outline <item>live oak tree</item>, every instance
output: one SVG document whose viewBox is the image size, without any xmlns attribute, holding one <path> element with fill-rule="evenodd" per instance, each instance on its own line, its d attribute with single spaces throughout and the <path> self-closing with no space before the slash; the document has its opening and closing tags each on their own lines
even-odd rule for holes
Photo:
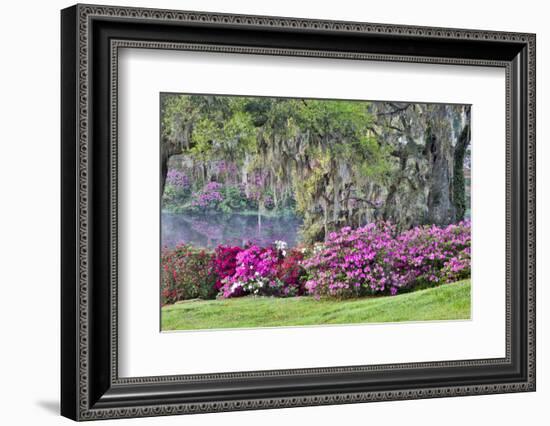
<svg viewBox="0 0 550 426">
<path fill-rule="evenodd" d="M 388 219 L 403 228 L 420 223 L 446 224 L 463 218 L 466 210 L 465 186 L 463 168 L 470 140 L 469 106 L 274 98 L 174 95 L 161 96 L 161 189 L 164 189 L 169 158 L 184 153 L 192 174 L 192 182 L 198 189 L 212 178 L 244 187 L 246 193 L 257 200 L 259 221 L 268 197 L 276 209 L 293 208 L 303 219 L 302 236 L 305 241 L 323 240 L 332 231 L 345 225 L 358 226 L 378 218 Z M 237 170 L 220 175 L 219 161 L 233 164 Z"/>
<path fill-rule="evenodd" d="M 470 141 L 469 119 L 470 109 L 468 105 L 376 103 L 378 136 L 394 147 L 392 153 L 395 165 L 384 209 L 384 217 L 406 227 L 421 223 L 433 223 L 439 225 L 444 225 L 464 219 L 466 204 L 464 178 L 464 165 Z"/>
</svg>

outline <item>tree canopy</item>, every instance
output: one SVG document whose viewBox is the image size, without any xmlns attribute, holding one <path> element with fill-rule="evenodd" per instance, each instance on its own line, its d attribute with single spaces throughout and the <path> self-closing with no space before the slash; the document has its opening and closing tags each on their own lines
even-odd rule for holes
<svg viewBox="0 0 550 426">
<path fill-rule="evenodd" d="M 259 210 L 265 203 L 268 195 L 276 207 L 291 205 L 303 219 L 302 237 L 308 241 L 322 240 L 331 231 L 344 226 L 358 226 L 378 218 L 389 219 L 403 229 L 422 223 L 446 224 L 462 219 L 468 210 L 463 167 L 469 156 L 469 107 L 464 105 L 423 104 L 282 98 L 163 94 L 161 100 L 161 182 L 164 189 L 170 156 L 183 155 L 191 162 L 193 181 L 199 186 L 210 180 L 215 172 L 212 165 L 222 161 L 232 165 L 232 172 L 215 178 L 243 186 L 247 192 L 257 194 Z"/>
</svg>

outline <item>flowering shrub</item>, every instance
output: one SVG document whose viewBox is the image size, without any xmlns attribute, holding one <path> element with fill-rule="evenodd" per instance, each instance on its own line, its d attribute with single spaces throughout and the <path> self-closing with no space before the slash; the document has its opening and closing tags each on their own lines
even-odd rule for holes
<svg viewBox="0 0 550 426">
<path fill-rule="evenodd" d="M 255 200 L 247 198 L 244 189 L 239 185 L 223 185 L 219 182 L 211 181 L 206 184 L 201 191 L 196 192 L 192 194 L 190 208 L 195 209 L 199 208 L 204 209 L 217 210 L 225 213 L 229 213 L 236 210 L 243 210 L 249 208 L 257 208 L 257 204 L 255 204 Z"/>
<path fill-rule="evenodd" d="M 451 280 L 470 276 L 470 222 L 464 222 L 441 229 L 435 226 L 427 227 L 417 227 L 398 235 L 395 227 L 387 222 L 376 223 L 372 223 L 354 230 L 346 226 L 338 232 L 331 233 L 325 243 L 317 246 L 310 257 L 302 262 L 309 276 L 304 286 L 309 294 L 316 296 L 356 297 L 368 294 L 385 293 L 395 295 L 399 290 L 409 288 L 421 283 L 437 283 L 444 279 Z"/>
<path fill-rule="evenodd" d="M 388 275 L 391 271 L 385 264 L 392 249 L 393 235 L 394 230 L 389 223 L 372 223 L 352 231 L 351 227 L 344 227 L 338 232 L 331 232 L 326 242 L 315 247 L 313 256 L 303 262 L 308 274 L 308 279 L 305 285 L 307 292 L 317 297 L 324 296 L 353 297 L 385 290 L 387 284 L 391 288 Z"/>
<path fill-rule="evenodd" d="M 447 262 L 445 264 L 442 270 L 443 279 L 450 282 L 459 280 L 470 277 L 471 273 L 471 252 L 470 247 L 466 247 L 465 249 L 459 252 L 457 256 L 453 257 Z"/>
<path fill-rule="evenodd" d="M 212 253 L 206 251 L 193 248 L 188 245 L 181 245 L 172 250 L 163 250 L 161 257 L 161 304 L 173 303 L 179 300 L 198 298 L 207 299 L 215 297 L 216 293 L 214 286 L 217 279 L 217 275 L 214 268 L 213 257 Z"/>
<path fill-rule="evenodd" d="M 213 262 L 214 264 L 214 270 L 217 275 L 217 280 L 214 286 L 215 290 L 219 291 L 223 284 L 223 280 L 234 275 L 237 265 L 237 256 L 243 249 L 236 246 L 227 246 L 219 245 L 215 250 Z"/>
<path fill-rule="evenodd" d="M 174 169 L 170 169 L 167 174 L 166 180 L 166 184 L 175 187 L 183 189 L 187 189 L 190 185 L 188 176 L 184 172 L 180 170 Z"/>
<path fill-rule="evenodd" d="M 195 207 L 215 209 L 222 200 L 223 202 L 223 197 L 221 193 L 222 184 L 215 182 L 209 182 L 204 186 L 203 190 L 193 194 L 193 199 L 191 205 Z"/>
<path fill-rule="evenodd" d="M 263 248 L 253 245 L 239 252 L 235 256 L 236 267 L 233 275 L 222 278 L 219 297 L 225 298 L 243 296 L 249 294 L 267 296 L 288 297 L 303 294 L 304 290 L 301 281 L 304 271 L 300 263 L 303 258 L 302 253 L 294 249 L 287 253 L 287 244 L 283 241 L 275 241 L 274 247 Z"/>
<path fill-rule="evenodd" d="M 235 273 L 231 276 L 224 278 L 220 293 L 220 297 L 233 297 L 251 293 L 256 294 L 269 294 L 271 290 L 275 290 L 278 286 L 275 277 L 278 260 L 277 252 L 272 248 L 261 248 L 255 245 L 253 245 L 236 254 L 236 264 Z"/>
<path fill-rule="evenodd" d="M 189 197 L 191 192 L 191 188 L 188 176 L 183 171 L 175 169 L 170 169 L 167 174 L 166 180 L 166 184 L 164 188 L 163 199 L 163 206 L 171 210 L 177 210 L 177 207 L 185 203 Z"/>
<path fill-rule="evenodd" d="M 257 210 L 262 200 L 264 209 L 271 210 L 276 207 L 271 191 L 266 191 L 256 186 L 255 182 L 259 179 L 257 174 L 252 174 L 249 192 L 246 185 L 216 181 L 210 181 L 206 183 L 199 189 L 192 184 L 188 176 L 184 171 L 172 168 L 168 170 L 163 195 L 163 205 L 166 210 L 178 213 L 185 211 L 202 211 L 206 210 L 220 212 L 229 214 L 236 211 Z M 234 169 L 234 164 L 222 161 L 213 168 L 217 176 L 216 180 L 223 176 L 227 180 L 227 175 L 236 173 Z"/>
<path fill-rule="evenodd" d="M 303 295 L 305 292 L 304 282 L 303 278 L 305 275 L 305 270 L 301 263 L 304 257 L 303 253 L 297 249 L 292 249 L 278 265 L 276 276 L 281 282 L 285 284 L 283 291 L 287 296 L 296 295 Z"/>
<path fill-rule="evenodd" d="M 470 261 L 471 227 L 470 221 L 464 221 L 457 224 L 451 224 L 444 228 L 433 226 L 416 227 L 399 235 L 397 239 L 398 243 L 397 250 L 402 260 L 395 265 L 396 268 L 414 270 L 417 280 L 422 282 L 435 283 L 442 281 L 454 281 L 470 276 Z"/>
<path fill-rule="evenodd" d="M 249 209 L 254 209 L 258 207 L 248 200 L 243 185 L 227 185 L 223 188 L 222 193 L 223 199 L 219 205 L 219 210 L 225 213 L 230 213 L 234 211 L 241 211 Z"/>
<path fill-rule="evenodd" d="M 275 241 L 272 247 L 249 246 L 244 248 L 220 245 L 212 252 L 181 245 L 172 250 L 165 250 L 162 254 L 162 296 L 163 304 L 191 298 L 226 298 L 250 295 L 285 297 L 307 294 L 314 296 L 356 297 L 372 294 L 396 294 L 400 291 L 420 285 L 454 281 L 469 277 L 471 258 L 470 221 L 441 228 L 434 226 L 419 226 L 399 234 L 389 222 L 372 223 L 356 229 L 346 227 L 329 235 L 327 241 L 313 246 L 289 249 L 285 241 Z"/>
</svg>

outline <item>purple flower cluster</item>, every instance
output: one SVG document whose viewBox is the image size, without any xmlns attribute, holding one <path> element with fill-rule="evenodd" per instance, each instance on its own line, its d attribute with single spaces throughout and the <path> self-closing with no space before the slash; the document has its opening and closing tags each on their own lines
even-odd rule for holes
<svg viewBox="0 0 550 426">
<path fill-rule="evenodd" d="M 180 170 L 174 169 L 170 169 L 167 174 L 166 181 L 167 184 L 175 187 L 181 189 L 185 189 L 189 188 L 190 184 L 188 176 L 184 172 Z"/>
<path fill-rule="evenodd" d="M 193 199 L 192 203 L 191 203 L 193 207 L 212 208 L 216 207 L 217 203 L 223 201 L 223 197 L 220 191 L 222 188 L 222 184 L 212 181 L 214 182 L 209 182 L 204 186 L 203 190 L 193 194 Z"/>
<path fill-rule="evenodd" d="M 315 247 L 311 256 L 302 262 L 309 276 L 305 286 L 309 294 L 319 297 L 323 296 L 352 297 L 381 293 L 394 295 L 402 289 L 410 288 L 422 283 L 435 283 L 460 279 L 470 276 L 470 221 L 465 221 L 458 224 L 440 228 L 436 226 L 419 226 L 399 234 L 394 226 L 387 222 L 372 223 L 354 230 L 346 226 L 338 232 L 331 233 L 327 241 Z"/>
</svg>

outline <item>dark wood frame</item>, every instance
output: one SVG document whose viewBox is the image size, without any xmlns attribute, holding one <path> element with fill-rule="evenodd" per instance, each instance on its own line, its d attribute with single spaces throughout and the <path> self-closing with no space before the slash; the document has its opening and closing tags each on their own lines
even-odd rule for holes
<svg viewBox="0 0 550 426">
<path fill-rule="evenodd" d="M 345 22 L 80 5 L 64 9 L 61 14 L 62 115 L 61 120 L 62 201 L 61 366 L 61 414 L 76 420 L 268 408 L 525 391 L 535 391 L 535 35 L 527 34 Z M 117 173 L 116 131 L 117 105 L 117 51 L 123 47 L 215 51 L 338 58 L 354 60 L 375 60 L 492 66 L 506 68 L 507 139 L 506 170 L 506 224 L 507 337 L 505 358 L 370 366 L 352 366 L 179 376 L 119 378 L 117 364 Z"/>
</svg>

